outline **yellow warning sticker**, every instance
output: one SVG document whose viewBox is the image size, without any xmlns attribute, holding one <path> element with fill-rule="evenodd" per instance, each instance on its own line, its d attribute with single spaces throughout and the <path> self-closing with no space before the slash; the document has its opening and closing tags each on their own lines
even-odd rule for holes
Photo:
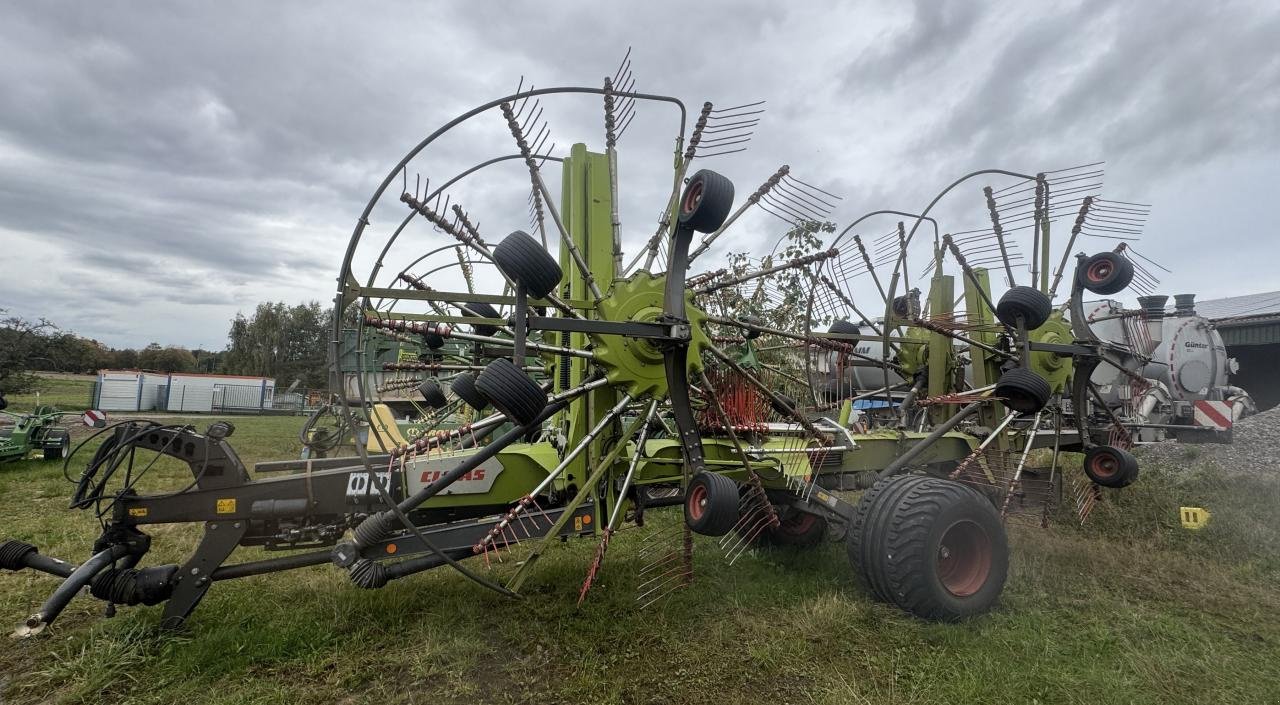
<svg viewBox="0 0 1280 705">
<path fill-rule="evenodd" d="M 576 516 L 574 524 L 575 531 L 581 531 L 582 529 L 583 520 L 581 516 Z"/>
<path fill-rule="evenodd" d="M 237 506 L 237 502 L 236 498 L 225 498 L 223 499 L 217 499 L 215 510 L 217 514 L 231 514 L 236 512 Z"/>
<path fill-rule="evenodd" d="M 145 507 L 134 507 L 128 509 L 128 515 L 132 517 L 145 517 L 148 515 L 149 509 Z"/>
</svg>

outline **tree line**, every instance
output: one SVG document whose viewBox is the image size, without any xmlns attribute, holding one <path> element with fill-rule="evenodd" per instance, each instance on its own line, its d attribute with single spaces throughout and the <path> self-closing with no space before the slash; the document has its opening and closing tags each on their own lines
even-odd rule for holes
<svg viewBox="0 0 1280 705">
<path fill-rule="evenodd" d="M 102 369 L 139 369 L 162 372 L 190 372 L 263 376 L 275 378 L 280 384 L 290 384 L 296 380 L 304 387 L 323 387 L 327 381 L 327 345 L 332 309 L 322 308 L 318 302 L 292 305 L 282 302 L 261 302 L 249 316 L 238 313 L 231 322 L 225 350 L 210 350 L 152 343 L 142 348 L 112 348 L 98 341 L 63 330 L 47 319 L 28 320 L 0 308 L 0 393 L 21 393 L 32 389 L 38 378 L 31 373 L 41 371 L 93 374 Z"/>
</svg>

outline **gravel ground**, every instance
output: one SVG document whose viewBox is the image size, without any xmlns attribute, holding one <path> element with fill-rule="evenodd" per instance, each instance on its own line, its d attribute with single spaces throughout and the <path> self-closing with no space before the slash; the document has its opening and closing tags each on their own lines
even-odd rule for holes
<svg viewBox="0 0 1280 705">
<path fill-rule="evenodd" d="M 1227 470 L 1246 472 L 1280 472 L 1280 407 L 1244 418 L 1234 425 L 1232 444 L 1190 444 L 1168 441 L 1142 446 L 1136 450 L 1137 457 L 1163 461 L 1185 461 L 1189 458 L 1208 459 Z"/>
</svg>

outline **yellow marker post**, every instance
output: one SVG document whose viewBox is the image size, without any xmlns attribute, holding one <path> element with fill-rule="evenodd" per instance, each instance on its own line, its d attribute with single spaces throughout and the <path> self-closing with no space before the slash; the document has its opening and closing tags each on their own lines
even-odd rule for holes
<svg viewBox="0 0 1280 705">
<path fill-rule="evenodd" d="M 1199 507 L 1180 507 L 1180 517 L 1182 526 L 1186 529 L 1193 530 L 1199 530 L 1205 527 L 1208 523 L 1211 517 L 1211 513 L 1207 510 Z"/>
</svg>

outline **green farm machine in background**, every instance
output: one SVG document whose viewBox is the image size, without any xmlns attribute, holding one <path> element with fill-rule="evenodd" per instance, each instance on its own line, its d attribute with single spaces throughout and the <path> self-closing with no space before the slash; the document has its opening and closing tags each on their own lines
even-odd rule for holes
<svg viewBox="0 0 1280 705">
<path fill-rule="evenodd" d="M 983 613 L 997 601 L 1009 567 L 1005 520 L 1020 514 L 1043 520 L 1067 486 L 1058 459 L 1063 450 L 1085 451 L 1085 473 L 1069 480 L 1083 513 L 1106 487 L 1132 483 L 1137 465 L 1124 448 L 1123 426 L 1095 419 L 1088 374 L 1098 363 L 1133 367 L 1132 352 L 1097 341 L 1079 311 L 1084 293 L 1118 291 L 1134 278 L 1134 265 L 1121 251 L 1069 258 L 1088 215 L 1079 216 L 1052 278 L 1049 224 L 1093 195 L 1077 188 L 1090 170 L 1031 175 L 988 169 L 955 182 L 919 213 L 877 210 L 821 243 L 838 197 L 796 178 L 785 165 L 743 199 L 724 175 L 690 165 L 737 149 L 758 120 L 758 105 L 718 110 L 706 102 L 692 122 L 677 98 L 637 93 L 621 71 L 601 87 L 525 89 L 469 111 L 427 137 L 392 168 L 360 215 L 340 267 L 332 339 L 334 413 L 369 436 L 353 456 L 260 464 L 271 476 L 255 479 L 231 449 L 232 425 L 217 423 L 204 432 L 146 422 L 116 424 L 78 482 L 72 505 L 96 510 L 106 527 L 93 555 L 78 567 L 48 558 L 21 541 L 0 543 L 0 568 L 41 570 L 64 579 L 22 630 L 43 631 L 82 587 L 111 604 L 164 604 L 166 624 L 182 623 L 215 581 L 330 563 L 368 589 L 444 564 L 502 595 L 520 593 L 543 555 L 568 535 L 592 536 L 599 542 L 577 598 L 585 599 L 621 526 L 668 506 L 682 506 L 683 521 L 649 535 L 636 603 L 652 605 L 692 579 L 695 551 L 721 551 L 732 561 L 765 545 L 812 546 L 831 536 L 845 541 L 855 576 L 872 594 L 924 618 L 950 620 Z M 662 160 L 629 166 L 664 193 L 656 227 L 623 218 L 647 190 L 621 191 L 617 145 L 639 106 L 656 107 L 674 123 Z M 760 211 L 787 221 L 788 233 L 769 256 L 688 274 L 734 223 Z M 979 176 L 1010 183 L 988 197 L 992 228 L 944 236 L 930 214 L 945 194 Z M 576 143 L 561 156 L 548 143 L 543 109 L 601 105 L 603 150 Z M 149 523 L 203 522 L 206 530 L 194 554 L 180 565 L 145 565 Z M 190 465 L 193 483 L 181 492 L 146 493 L 125 470 L 145 452 L 168 454 Z M 528 208 L 532 234 L 506 227 L 496 243 L 474 215 L 448 198 L 448 189 L 515 204 L 487 210 L 496 223 Z M 456 141 L 484 133 L 484 121 L 505 125 L 512 139 L 472 165 L 456 163 Z M 1015 236 L 1033 235 L 1030 287 L 1014 282 Z M 853 229 L 885 217 L 903 221 L 888 237 L 866 244 Z M 240 546 L 261 546 L 281 556 L 228 562 Z M 996 297 L 985 264 L 1001 262 L 1008 290 Z M 1069 285 L 1064 303 L 1051 303 L 1060 279 Z"/>
<path fill-rule="evenodd" d="M 44 460 L 62 460 L 70 453 L 70 432 L 59 424 L 64 413 L 51 406 L 40 406 L 30 413 L 22 414 L 0 410 L 0 414 L 13 421 L 11 426 L 0 427 L 0 463 L 24 459 L 34 452 L 41 452 Z"/>
</svg>

